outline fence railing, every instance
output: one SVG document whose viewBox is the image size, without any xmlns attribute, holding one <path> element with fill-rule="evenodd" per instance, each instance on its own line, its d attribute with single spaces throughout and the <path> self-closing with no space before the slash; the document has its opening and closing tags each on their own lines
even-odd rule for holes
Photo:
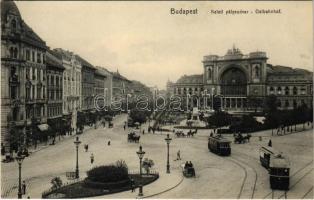
<svg viewBox="0 0 314 200">
<path fill-rule="evenodd" d="M 42 198 L 50 194 L 51 193 L 52 193 L 64 187 L 69 185 L 74 184 L 83 180 L 84 179 L 79 178 L 81 179 L 77 179 L 69 181 L 68 181 L 64 184 L 61 185 L 63 186 L 56 188 L 51 188 L 42 192 Z"/>
</svg>

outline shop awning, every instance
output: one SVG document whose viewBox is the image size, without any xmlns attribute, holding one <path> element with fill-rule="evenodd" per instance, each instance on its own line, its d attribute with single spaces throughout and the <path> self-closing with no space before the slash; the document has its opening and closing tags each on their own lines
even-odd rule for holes
<svg viewBox="0 0 314 200">
<path fill-rule="evenodd" d="M 41 124 L 39 126 L 38 124 L 38 128 L 41 130 L 39 131 L 47 131 L 49 127 L 49 125 L 47 124 Z"/>
</svg>

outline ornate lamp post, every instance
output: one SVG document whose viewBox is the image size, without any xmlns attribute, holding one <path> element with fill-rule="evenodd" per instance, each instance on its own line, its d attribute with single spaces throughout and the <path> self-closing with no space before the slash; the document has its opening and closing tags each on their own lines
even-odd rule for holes
<svg viewBox="0 0 314 200">
<path fill-rule="evenodd" d="M 142 160 L 144 156 L 145 152 L 145 151 L 142 150 L 142 146 L 140 146 L 139 149 L 140 150 L 136 152 L 140 160 L 140 176 L 142 176 Z"/>
<path fill-rule="evenodd" d="M 20 151 L 19 150 L 18 155 L 16 158 L 17 161 L 19 166 L 19 178 L 18 193 L 18 199 L 22 199 L 22 195 L 21 180 L 21 171 L 22 163 L 24 159 L 24 156 L 22 156 L 22 152 Z"/>
<path fill-rule="evenodd" d="M 140 146 L 139 149 L 140 150 L 136 152 L 140 160 L 140 175 L 142 178 L 142 160 L 144 156 L 145 152 L 146 151 L 142 151 L 142 146 Z M 139 188 L 139 194 L 138 194 L 139 196 L 143 196 L 143 187 L 140 183 Z"/>
<path fill-rule="evenodd" d="M 169 137 L 169 134 L 167 134 L 167 138 L 166 136 L 165 140 L 167 144 L 167 173 L 170 173 L 170 169 L 169 158 L 169 145 L 172 139 L 172 138 Z"/>
<path fill-rule="evenodd" d="M 76 141 L 75 139 L 74 143 L 76 147 L 76 165 L 75 178 L 77 178 L 78 180 L 79 176 L 79 172 L 78 159 L 78 149 L 79 145 L 81 142 L 80 140 L 79 142 L 79 137 L 76 137 Z"/>
</svg>

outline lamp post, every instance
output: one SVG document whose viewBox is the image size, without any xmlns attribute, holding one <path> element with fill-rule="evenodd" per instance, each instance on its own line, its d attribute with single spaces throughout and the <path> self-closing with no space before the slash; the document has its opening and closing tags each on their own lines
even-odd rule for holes
<svg viewBox="0 0 314 200">
<path fill-rule="evenodd" d="M 214 110 L 213 105 L 214 98 L 214 94 L 215 88 L 212 88 L 212 110 Z"/>
<path fill-rule="evenodd" d="M 76 141 L 75 139 L 74 143 L 76 147 L 76 165 L 75 178 L 78 179 L 79 177 L 79 173 L 78 158 L 78 149 L 79 145 L 81 142 L 80 140 L 79 142 L 79 137 L 76 137 Z"/>
<path fill-rule="evenodd" d="M 145 151 L 142 150 L 142 146 L 140 146 L 139 149 L 140 150 L 136 152 L 140 160 L 140 177 L 142 177 L 142 160 L 144 156 L 145 152 Z M 142 196 L 143 196 L 143 187 L 140 183 L 139 188 L 139 194 L 137 195 Z"/>
<path fill-rule="evenodd" d="M 21 180 L 21 171 L 22 163 L 24 159 L 24 156 L 22 156 L 22 152 L 20 151 L 19 150 L 18 155 L 16 158 L 17 161 L 19 166 L 19 178 L 18 193 L 18 199 L 22 199 L 22 195 Z"/>
<path fill-rule="evenodd" d="M 144 156 L 145 152 L 145 151 L 142 150 L 142 146 L 140 146 L 139 149 L 140 150 L 136 152 L 140 160 L 140 176 L 142 176 L 142 160 Z"/>
<path fill-rule="evenodd" d="M 167 138 L 166 136 L 165 140 L 167 144 L 167 171 L 165 172 L 170 173 L 170 169 L 169 158 L 169 145 L 172 139 L 172 138 L 169 137 L 169 134 L 167 134 Z"/>
</svg>

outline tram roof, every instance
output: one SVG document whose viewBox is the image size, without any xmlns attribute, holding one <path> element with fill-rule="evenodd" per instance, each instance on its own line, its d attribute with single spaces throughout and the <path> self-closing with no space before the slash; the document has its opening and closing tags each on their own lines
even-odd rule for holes
<svg viewBox="0 0 314 200">
<path fill-rule="evenodd" d="M 231 141 L 221 136 L 210 136 L 209 139 L 218 140 L 216 141 L 222 142 L 226 142 L 230 143 Z"/>
<path fill-rule="evenodd" d="M 265 152 L 265 150 L 275 155 L 283 154 L 280 152 L 280 151 L 272 147 L 268 146 L 262 146 L 260 149 L 264 150 Z"/>
<path fill-rule="evenodd" d="M 278 156 L 276 157 L 272 157 L 274 158 L 270 159 L 270 164 L 268 165 L 272 168 L 289 168 L 290 164 L 289 160 L 286 157 L 282 156 Z"/>
</svg>

